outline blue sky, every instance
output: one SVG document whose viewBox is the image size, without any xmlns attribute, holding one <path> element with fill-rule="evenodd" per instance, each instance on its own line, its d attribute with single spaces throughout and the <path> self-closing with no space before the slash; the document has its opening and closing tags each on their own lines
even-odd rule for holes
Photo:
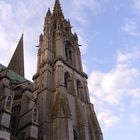
<svg viewBox="0 0 140 140">
<path fill-rule="evenodd" d="M 79 43 L 81 46 L 82 57 L 84 70 L 88 73 L 89 78 L 88 80 L 92 104 L 94 103 L 98 118 L 102 128 L 105 140 L 117 140 L 119 139 L 136 140 L 140 139 L 140 97 L 140 58 L 140 0 L 70 0 L 72 1 L 65 0 L 61 0 L 61 3 L 65 17 L 70 19 L 74 31 L 78 32 L 79 38 Z M 25 58 L 26 78 L 31 79 L 36 70 L 36 58 L 37 52 L 38 38 L 39 35 L 43 30 L 44 17 L 49 6 L 53 9 L 54 0 L 13 0 L 0 0 L 0 63 L 7 65 L 16 47 L 18 40 L 24 31 Z"/>
</svg>

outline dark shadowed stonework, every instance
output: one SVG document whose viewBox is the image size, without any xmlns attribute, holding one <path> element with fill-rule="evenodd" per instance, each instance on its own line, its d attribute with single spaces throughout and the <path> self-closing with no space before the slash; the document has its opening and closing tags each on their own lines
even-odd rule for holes
<svg viewBox="0 0 140 140">
<path fill-rule="evenodd" d="M 7 68 L 6 66 L 0 65 L 0 140 L 103 140 L 102 134 L 93 106 L 90 102 L 89 94 L 87 84 L 87 75 L 83 72 L 81 59 L 81 55 L 78 42 L 78 38 L 76 33 L 72 33 L 70 21 L 65 18 L 62 11 L 59 0 L 56 0 L 53 12 L 52 14 L 49 8 L 45 18 L 43 33 L 39 36 L 39 42 L 37 70 L 36 74 L 33 77 L 33 83 L 24 78 L 24 66 L 23 43 L 23 34 L 19 42 L 16 50 Z"/>
</svg>

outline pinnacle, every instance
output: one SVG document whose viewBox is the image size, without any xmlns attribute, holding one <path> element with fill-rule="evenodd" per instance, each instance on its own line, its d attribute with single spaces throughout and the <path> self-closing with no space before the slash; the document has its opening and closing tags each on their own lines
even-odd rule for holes
<svg viewBox="0 0 140 140">
<path fill-rule="evenodd" d="M 61 1 L 57 0 L 55 2 L 53 13 L 53 14 L 59 16 L 63 16 L 62 10 L 61 7 L 60 2 Z"/>
<path fill-rule="evenodd" d="M 48 8 L 47 15 L 48 16 L 52 15 L 51 14 L 50 8 Z"/>
<path fill-rule="evenodd" d="M 74 36 L 77 41 L 78 39 L 78 37 L 75 31 Z"/>
</svg>

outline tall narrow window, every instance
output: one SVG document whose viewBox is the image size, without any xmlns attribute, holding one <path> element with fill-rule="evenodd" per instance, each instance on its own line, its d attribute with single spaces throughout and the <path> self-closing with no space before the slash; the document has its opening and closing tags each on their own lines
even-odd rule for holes
<svg viewBox="0 0 140 140">
<path fill-rule="evenodd" d="M 12 114 L 10 122 L 10 127 L 12 134 L 12 136 L 16 136 L 18 131 L 19 119 L 20 112 L 21 108 L 21 104 L 17 104 L 13 106 L 12 109 Z"/>
<path fill-rule="evenodd" d="M 82 84 L 80 80 L 76 80 L 77 88 L 77 95 L 82 99 L 80 100 L 84 100 L 83 92 L 83 88 Z"/>
<path fill-rule="evenodd" d="M 69 51 L 69 58 L 72 63 L 72 53 L 70 49 Z"/>
<path fill-rule="evenodd" d="M 74 94 L 74 85 L 71 75 L 67 72 L 65 72 L 64 75 L 64 85 L 68 93 L 75 95 Z"/>
<path fill-rule="evenodd" d="M 64 76 L 64 80 L 66 89 L 68 89 L 69 84 L 70 76 L 68 72 L 65 72 Z"/>
<path fill-rule="evenodd" d="M 80 96 L 81 88 L 82 86 L 80 81 L 78 80 L 76 80 L 77 90 L 77 95 Z"/>
<path fill-rule="evenodd" d="M 72 63 L 72 48 L 73 50 L 72 44 L 68 41 L 66 41 L 65 44 L 65 52 L 66 60 L 68 63 Z"/>
<path fill-rule="evenodd" d="M 65 50 L 66 59 L 68 59 L 68 49 L 66 47 Z"/>
</svg>

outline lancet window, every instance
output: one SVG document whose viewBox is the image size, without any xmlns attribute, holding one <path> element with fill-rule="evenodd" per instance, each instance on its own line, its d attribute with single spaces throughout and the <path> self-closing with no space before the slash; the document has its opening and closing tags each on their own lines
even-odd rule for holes
<svg viewBox="0 0 140 140">
<path fill-rule="evenodd" d="M 72 63 L 73 62 L 72 55 L 72 44 L 68 41 L 66 41 L 65 44 L 65 54 L 66 60 L 68 63 Z"/>
<path fill-rule="evenodd" d="M 83 91 L 83 87 L 81 81 L 77 79 L 76 81 L 77 89 L 77 95 L 83 100 L 84 100 Z"/>
</svg>

